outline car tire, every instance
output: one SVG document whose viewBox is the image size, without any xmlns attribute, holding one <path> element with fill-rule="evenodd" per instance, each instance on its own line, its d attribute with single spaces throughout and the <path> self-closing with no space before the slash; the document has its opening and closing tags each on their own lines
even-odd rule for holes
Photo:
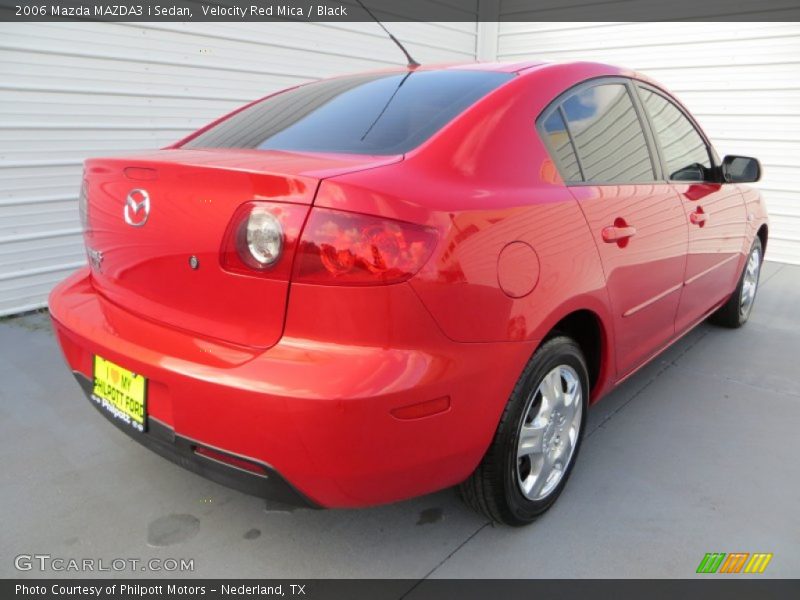
<svg viewBox="0 0 800 600">
<path fill-rule="evenodd" d="M 763 259 L 763 251 L 760 239 L 756 236 L 735 290 L 723 305 L 709 317 L 709 321 L 716 325 L 731 328 L 738 328 L 745 324 L 749 318 L 755 301 Z"/>
<path fill-rule="evenodd" d="M 562 491 L 574 466 L 584 433 L 588 404 L 589 382 L 586 362 L 579 346 L 570 337 L 556 336 L 542 344 L 527 364 L 506 405 L 492 442 L 481 462 L 471 476 L 458 487 L 460 495 L 467 505 L 496 522 L 513 526 L 522 526 L 532 522 L 552 506 Z"/>
</svg>

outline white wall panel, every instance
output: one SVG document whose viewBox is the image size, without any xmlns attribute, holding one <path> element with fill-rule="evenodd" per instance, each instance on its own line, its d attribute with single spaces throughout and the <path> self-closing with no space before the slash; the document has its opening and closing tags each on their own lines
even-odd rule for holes
<svg viewBox="0 0 800 600">
<path fill-rule="evenodd" d="M 800 264 L 800 23 L 572 23 L 500 22 L 497 43 L 497 60 L 544 59 L 558 61 L 589 60 L 626 66 L 651 76 L 665 85 L 681 99 L 699 120 L 720 154 L 743 154 L 759 157 L 766 172 L 758 186 L 764 193 L 771 215 L 770 241 L 767 259 Z M 514 0 L 502 3 L 504 11 L 522 11 L 526 3 Z"/>
<path fill-rule="evenodd" d="M 241 104 L 282 88 L 326 76 L 404 64 L 404 57 L 375 23 L 6 23 L 0 24 L 0 316 L 43 306 L 50 287 L 84 262 L 76 205 L 83 159 L 92 156 L 104 156 L 162 147 Z M 414 57 L 423 63 L 472 61 L 476 56 L 477 22 L 450 23 L 391 22 L 391 31 L 407 44 Z M 475 1 L 457 4 L 467 13 L 476 13 Z"/>
<path fill-rule="evenodd" d="M 163 146 L 245 102 L 287 86 L 326 76 L 402 64 L 403 56 L 374 23 L 0 23 L 0 315 L 43 305 L 50 287 L 83 261 L 76 205 L 82 161 L 89 156 L 111 155 Z M 476 22 L 442 23 L 392 22 L 390 28 L 423 63 L 472 61 L 480 44 L 483 57 L 509 61 L 539 58 L 554 60 L 595 60 L 628 66 L 653 76 L 675 92 L 700 120 L 720 153 L 755 154 L 765 163 L 765 177 L 761 184 L 773 218 L 768 259 L 800 262 L 800 23 L 559 23 L 513 22 L 481 27 L 484 39 L 479 42 Z M 531 5 L 515 0 L 504 0 L 502 10 L 524 10 Z M 474 14 L 477 2 L 450 3 Z"/>
</svg>

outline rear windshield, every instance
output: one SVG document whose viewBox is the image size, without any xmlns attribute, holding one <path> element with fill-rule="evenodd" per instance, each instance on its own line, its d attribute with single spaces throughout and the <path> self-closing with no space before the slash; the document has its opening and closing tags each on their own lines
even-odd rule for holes
<svg viewBox="0 0 800 600">
<path fill-rule="evenodd" d="M 404 153 L 419 145 L 470 105 L 511 78 L 512 74 L 480 71 L 443 70 L 361 75 L 316 82 L 283 92 L 259 102 L 216 125 L 184 144 L 183 148 L 232 148 L 383 155 Z"/>
</svg>

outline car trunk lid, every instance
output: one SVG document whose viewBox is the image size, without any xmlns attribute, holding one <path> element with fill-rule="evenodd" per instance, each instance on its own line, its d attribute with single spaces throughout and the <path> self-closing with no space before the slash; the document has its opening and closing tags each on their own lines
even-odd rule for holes
<svg viewBox="0 0 800 600">
<path fill-rule="evenodd" d="M 84 177 L 88 206 L 88 227 L 85 237 L 95 287 L 105 298 L 138 315 L 187 331 L 241 345 L 269 348 L 282 335 L 290 277 L 268 277 L 231 272 L 221 268 L 220 253 L 229 223 L 238 206 L 254 200 L 288 203 L 310 209 L 320 179 L 393 162 L 402 157 L 386 157 L 300 154 L 272 151 L 236 150 L 165 150 L 134 157 L 87 160 Z M 293 256 L 283 256 L 280 260 L 292 260 Z"/>
</svg>

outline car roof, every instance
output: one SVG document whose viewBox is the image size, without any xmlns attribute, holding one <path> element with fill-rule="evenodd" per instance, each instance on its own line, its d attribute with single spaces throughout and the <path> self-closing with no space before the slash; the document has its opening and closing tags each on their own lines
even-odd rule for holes
<svg viewBox="0 0 800 600">
<path fill-rule="evenodd" d="M 516 73 L 525 70 L 537 68 L 560 63 L 552 63 L 544 61 L 529 60 L 525 61 L 503 62 L 480 62 L 436 63 L 424 64 L 414 67 L 404 66 L 386 67 L 364 71 L 360 73 L 380 73 L 426 71 L 437 71 L 460 70 L 483 71 L 495 72 Z M 354 75 L 359 73 L 350 73 Z"/>
<path fill-rule="evenodd" d="M 628 68 L 590 61 L 575 61 L 553 62 L 538 60 L 527 60 L 525 61 L 511 61 L 444 63 L 425 64 L 417 67 L 409 67 L 403 66 L 384 68 L 366 72 L 401 73 L 419 71 L 440 71 L 463 70 L 497 72 L 519 74 L 527 74 L 552 70 L 562 71 L 574 69 L 579 70 L 589 69 L 597 76 L 620 76 L 633 77 L 648 81 L 651 79 Z"/>
<path fill-rule="evenodd" d="M 422 65 L 419 70 L 473 70 L 515 73 L 520 71 L 539 67 L 544 67 L 554 63 L 543 61 L 527 60 L 529 61 L 499 62 L 481 62 L 459 63 L 450 63 L 427 65 Z"/>
<path fill-rule="evenodd" d="M 453 65 L 430 66 L 430 69 L 452 69 L 481 70 L 522 74 L 528 74 L 536 72 L 546 72 L 551 70 L 561 72 L 573 70 L 578 71 L 591 71 L 593 77 L 618 76 L 632 78 L 646 82 L 663 89 L 659 82 L 644 74 L 625 67 L 618 66 L 592 61 L 574 61 L 554 62 L 529 60 L 531 61 L 501 62 L 488 62 L 464 63 Z"/>
<path fill-rule="evenodd" d="M 566 61 L 554 62 L 538 60 L 526 60 L 524 61 L 510 61 L 442 63 L 434 63 L 411 67 L 403 66 L 385 67 L 357 72 L 343 73 L 321 79 L 335 79 L 374 74 L 385 74 L 460 70 L 494 72 L 524 75 L 554 71 L 560 73 L 575 71 L 589 74 L 587 78 L 595 77 L 618 76 L 638 79 L 664 89 L 659 83 L 648 76 L 628 68 L 602 63 L 590 61 Z"/>
</svg>

